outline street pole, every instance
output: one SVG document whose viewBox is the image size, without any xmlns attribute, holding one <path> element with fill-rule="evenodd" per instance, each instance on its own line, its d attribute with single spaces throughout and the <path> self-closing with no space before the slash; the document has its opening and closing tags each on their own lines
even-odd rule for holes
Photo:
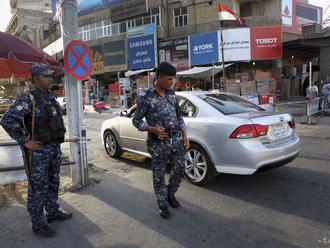
<svg viewBox="0 0 330 248">
<path fill-rule="evenodd" d="M 215 74 L 214 69 L 215 65 L 213 60 L 212 67 L 212 90 L 216 89 L 215 88 Z"/>
<path fill-rule="evenodd" d="M 225 92 L 226 90 L 226 84 L 225 79 L 226 75 L 225 70 L 225 66 L 224 49 L 224 44 L 223 33 L 221 20 L 220 22 L 219 20 L 220 24 L 220 30 L 221 46 L 222 61 L 222 65 L 223 79 L 223 85 Z"/>
<path fill-rule="evenodd" d="M 74 164 L 71 168 L 71 175 L 73 186 L 78 187 L 86 185 L 86 174 L 84 168 L 86 167 L 84 163 L 84 153 L 81 141 L 83 137 L 82 130 L 82 88 L 79 80 L 79 83 L 65 71 L 65 84 L 68 118 L 68 129 L 70 138 L 78 138 L 80 142 L 70 142 L 70 162 L 74 162 Z M 78 39 L 78 27 L 77 4 L 77 0 L 60 0 L 61 31 L 63 39 L 63 43 L 64 51 L 70 41 Z"/>
</svg>

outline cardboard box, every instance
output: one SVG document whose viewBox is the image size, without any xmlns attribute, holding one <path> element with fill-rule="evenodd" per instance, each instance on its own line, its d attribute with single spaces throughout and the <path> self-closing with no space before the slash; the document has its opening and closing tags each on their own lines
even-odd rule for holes
<svg viewBox="0 0 330 248">
<path fill-rule="evenodd" d="M 265 95 L 270 93 L 270 89 L 269 84 L 270 86 L 270 81 L 268 80 L 260 80 L 258 81 L 257 82 L 257 92 L 261 95 Z"/>
<path fill-rule="evenodd" d="M 254 75 L 255 80 L 260 81 L 266 80 L 270 80 L 272 77 L 272 76 L 271 72 L 265 71 L 263 71 L 257 70 L 255 76 Z"/>
<path fill-rule="evenodd" d="M 256 94 L 257 93 L 257 89 L 256 82 L 255 80 L 251 81 L 244 81 L 240 83 L 241 91 L 241 95 L 243 96 Z"/>
<path fill-rule="evenodd" d="M 239 79 L 237 84 L 237 80 L 232 80 L 228 79 L 227 81 L 226 79 L 226 92 L 231 93 L 236 95 L 240 95 L 240 86 Z"/>
</svg>

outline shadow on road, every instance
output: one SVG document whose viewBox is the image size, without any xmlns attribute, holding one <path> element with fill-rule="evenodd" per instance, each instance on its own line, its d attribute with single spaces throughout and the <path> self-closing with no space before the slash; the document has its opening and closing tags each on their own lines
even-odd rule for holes
<svg viewBox="0 0 330 248">
<path fill-rule="evenodd" d="M 330 176 L 329 174 L 296 167 L 287 166 L 282 168 L 250 176 L 226 175 L 220 175 L 213 181 L 209 184 L 205 186 L 206 189 L 254 204 L 271 209 L 303 218 L 309 220 L 318 222 L 326 225 L 330 225 L 330 192 L 329 188 Z"/>
</svg>

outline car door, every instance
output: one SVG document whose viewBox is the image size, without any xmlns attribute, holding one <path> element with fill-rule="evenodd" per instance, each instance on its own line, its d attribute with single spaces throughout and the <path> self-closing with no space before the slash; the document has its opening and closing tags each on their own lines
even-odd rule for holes
<svg viewBox="0 0 330 248">
<path fill-rule="evenodd" d="M 127 114 L 122 117 L 120 123 L 120 131 L 119 129 L 121 139 L 122 139 L 123 144 L 123 148 L 125 148 L 136 151 L 143 152 L 147 153 L 147 146 L 146 142 L 147 136 L 147 132 L 142 132 L 138 130 L 133 126 L 132 121 L 136 108 L 137 107 L 132 107 L 127 113 Z"/>
</svg>

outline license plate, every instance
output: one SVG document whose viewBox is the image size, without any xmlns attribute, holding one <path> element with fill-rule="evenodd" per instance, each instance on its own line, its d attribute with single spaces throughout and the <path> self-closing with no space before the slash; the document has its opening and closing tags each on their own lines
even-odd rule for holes
<svg viewBox="0 0 330 248">
<path fill-rule="evenodd" d="M 278 124 L 272 125 L 270 131 L 269 129 L 270 133 L 269 134 L 277 139 L 285 137 L 288 133 L 288 124 L 286 123 L 280 123 Z"/>
</svg>

